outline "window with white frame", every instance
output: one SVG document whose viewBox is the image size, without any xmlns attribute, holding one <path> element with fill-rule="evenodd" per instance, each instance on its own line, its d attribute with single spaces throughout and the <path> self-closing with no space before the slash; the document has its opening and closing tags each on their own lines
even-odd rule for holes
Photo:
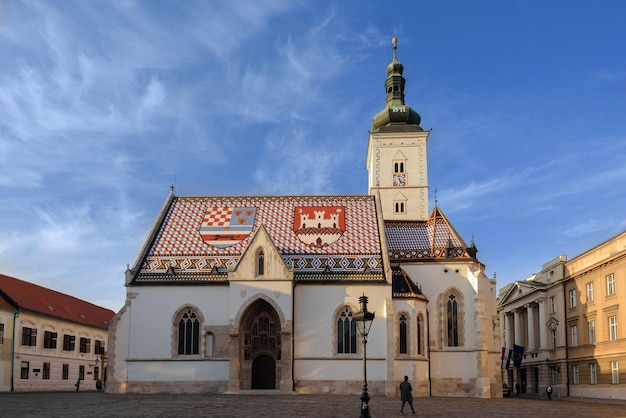
<svg viewBox="0 0 626 418">
<path fill-rule="evenodd" d="M 577 365 L 573 365 L 572 368 L 573 384 L 579 384 L 579 366 Z"/>
<path fill-rule="evenodd" d="M 571 346 L 573 346 L 573 347 L 578 345 L 578 340 L 577 325 L 574 325 L 570 327 L 571 333 Z"/>
<path fill-rule="evenodd" d="M 597 384 L 597 370 L 596 363 L 591 363 L 589 364 L 590 376 L 590 384 Z"/>
<path fill-rule="evenodd" d="M 22 330 L 22 345 L 29 346 L 36 346 L 37 336 L 37 328 L 23 327 Z"/>
<path fill-rule="evenodd" d="M 593 302 L 594 298 L 594 289 L 593 282 L 590 282 L 586 284 L 587 302 Z"/>
<path fill-rule="evenodd" d="M 596 340 L 595 331 L 595 321 L 590 321 L 588 322 L 589 338 L 589 344 L 595 344 Z"/>
<path fill-rule="evenodd" d="M 609 340 L 613 341 L 617 340 L 618 336 L 617 331 L 617 316 L 612 316 L 608 318 L 609 322 Z"/>
<path fill-rule="evenodd" d="M 79 352 L 82 353 L 90 353 L 91 351 L 91 339 L 89 338 L 81 337 L 79 341 Z"/>
<path fill-rule="evenodd" d="M 557 347 L 557 331 L 555 330 L 551 330 L 551 334 L 552 344 L 553 349 L 556 349 Z"/>
<path fill-rule="evenodd" d="M 619 366 L 618 361 L 611 361 L 611 374 L 612 378 L 611 383 L 614 384 L 619 384 Z"/>
<path fill-rule="evenodd" d="M 616 294 L 615 293 L 615 281 L 614 274 L 610 274 L 606 276 L 607 290 L 607 294 L 608 296 Z"/>
<path fill-rule="evenodd" d="M 66 334 L 64 334 L 63 345 L 63 351 L 75 351 L 75 336 Z"/>
<path fill-rule="evenodd" d="M 29 379 L 29 371 L 30 365 L 29 367 L 29 362 L 23 361 L 21 363 L 20 375 L 21 379 Z"/>
<path fill-rule="evenodd" d="M 56 349 L 57 345 L 57 333 L 55 332 L 48 331 L 44 331 L 44 348 L 51 349 Z"/>
<path fill-rule="evenodd" d="M 576 289 L 573 289 L 569 291 L 569 294 L 570 308 L 575 308 L 577 304 L 576 295 Z"/>
<path fill-rule="evenodd" d="M 550 296 L 549 300 L 550 306 L 550 313 L 556 313 L 556 297 L 554 296 Z"/>
</svg>

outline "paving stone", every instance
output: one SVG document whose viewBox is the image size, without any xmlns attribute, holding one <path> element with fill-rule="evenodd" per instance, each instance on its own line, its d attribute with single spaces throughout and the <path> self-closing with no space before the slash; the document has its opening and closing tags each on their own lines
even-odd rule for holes
<svg viewBox="0 0 626 418">
<path fill-rule="evenodd" d="M 183 394 L 139 395 L 132 394 L 118 395 L 93 392 L 49 393 L 0 393 L 0 417 L 198 417 L 314 417 L 318 418 L 347 417 L 358 417 L 360 413 L 359 393 L 353 396 L 341 395 L 315 395 L 258 393 L 250 392 L 242 394 L 222 394 L 188 395 Z M 544 398 L 525 398 L 485 399 L 432 397 L 414 399 L 414 405 L 417 417 L 530 417 L 626 417 L 626 404 L 622 404 L 565 399 L 548 401 Z M 400 402 L 398 398 L 372 397 L 370 404 L 370 413 L 373 418 L 388 417 L 399 417 Z M 407 404 L 403 415 L 412 416 Z"/>
</svg>

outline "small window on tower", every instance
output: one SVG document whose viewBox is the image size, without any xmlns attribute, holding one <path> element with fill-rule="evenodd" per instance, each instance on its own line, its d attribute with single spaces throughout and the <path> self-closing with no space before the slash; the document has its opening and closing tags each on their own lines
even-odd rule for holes
<svg viewBox="0 0 626 418">
<path fill-rule="evenodd" d="M 404 163 L 402 162 L 395 162 L 394 165 L 394 173 L 404 173 Z"/>
</svg>

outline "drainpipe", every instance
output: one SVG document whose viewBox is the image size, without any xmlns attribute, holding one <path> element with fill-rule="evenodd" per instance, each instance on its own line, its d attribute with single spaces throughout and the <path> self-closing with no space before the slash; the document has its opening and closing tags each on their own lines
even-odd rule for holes
<svg viewBox="0 0 626 418">
<path fill-rule="evenodd" d="M 296 285 L 292 275 L 292 295 L 291 324 L 292 322 L 291 331 L 291 371 L 292 389 L 295 393 L 295 386 L 296 388 L 294 372 L 295 368 L 295 337 L 294 332 L 295 316 L 294 318 L 295 312 L 295 289 Z"/>
<path fill-rule="evenodd" d="M 565 337 L 565 357 L 566 379 L 566 383 L 567 397 L 571 396 L 570 395 L 569 367 L 568 344 L 568 340 L 567 317 L 567 304 L 566 285 L 566 281 L 563 281 L 562 285 L 563 289 L 564 307 Z"/>
<path fill-rule="evenodd" d="M 11 370 L 10 387 L 10 391 L 13 392 L 14 390 L 14 378 L 15 356 L 15 347 L 17 338 L 16 335 L 16 328 L 17 318 L 19 315 L 19 310 L 18 310 L 14 313 L 13 328 L 13 338 L 11 350 L 12 350 L 11 355 Z"/>
<path fill-rule="evenodd" d="M 429 392 L 429 396 L 433 397 L 432 396 L 432 392 L 431 371 L 431 360 L 430 343 L 429 345 L 430 339 L 430 329 L 429 312 L 427 308 L 426 312 L 427 320 L 427 340 L 426 340 L 428 359 L 428 372 Z"/>
</svg>

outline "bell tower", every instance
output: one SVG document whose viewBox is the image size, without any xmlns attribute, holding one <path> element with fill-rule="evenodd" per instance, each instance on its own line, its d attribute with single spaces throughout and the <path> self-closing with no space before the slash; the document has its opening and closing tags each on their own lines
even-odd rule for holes
<svg viewBox="0 0 626 418">
<path fill-rule="evenodd" d="M 376 195 L 380 200 L 384 220 L 428 220 L 428 189 L 426 145 L 429 133 L 420 127 L 421 116 L 406 104 L 404 90 L 406 81 L 403 76 L 404 67 L 397 59 L 397 40 L 395 36 L 392 40 L 393 48 L 393 60 L 387 67 L 387 78 L 385 82 L 386 96 L 386 107 L 373 117 L 372 126 L 369 137 L 366 165 L 368 172 L 368 182 L 369 194 Z"/>
</svg>

